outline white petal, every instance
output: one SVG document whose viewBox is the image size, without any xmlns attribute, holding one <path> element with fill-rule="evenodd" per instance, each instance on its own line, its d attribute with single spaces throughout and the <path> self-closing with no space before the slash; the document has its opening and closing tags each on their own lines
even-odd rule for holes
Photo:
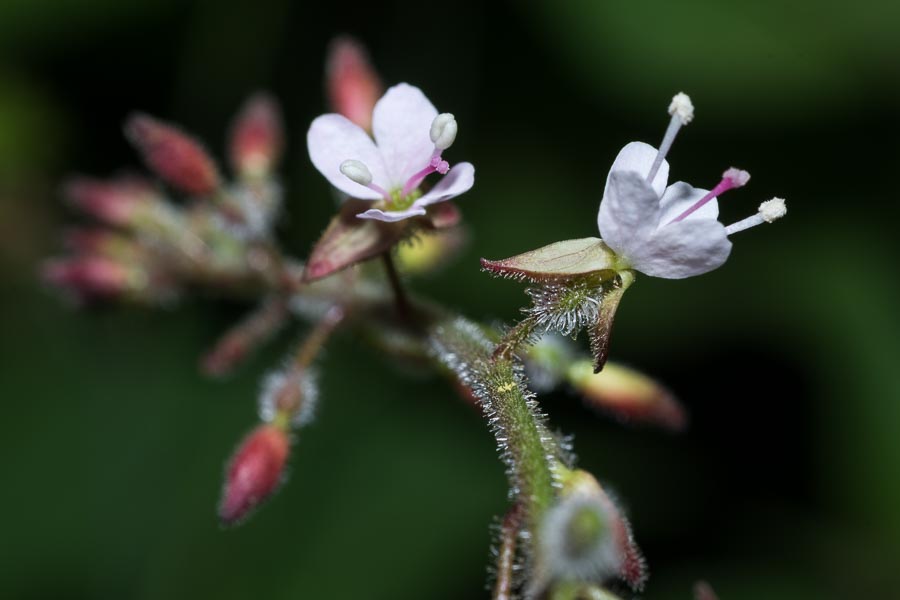
<svg viewBox="0 0 900 600">
<path fill-rule="evenodd" d="M 388 222 L 394 222 L 416 216 L 421 216 L 426 214 L 426 210 L 422 207 L 414 205 L 406 210 L 398 211 L 384 211 L 377 209 L 370 209 L 357 215 L 358 218 L 378 220 Z"/>
<path fill-rule="evenodd" d="M 702 274 L 719 267 L 728 259 L 732 245 L 726 235 L 724 226 L 716 220 L 687 220 L 664 226 L 652 235 L 642 247 L 635 249 L 634 254 L 628 256 L 633 268 L 647 275 L 670 279 L 679 279 Z"/>
<path fill-rule="evenodd" d="M 610 175 L 615 171 L 634 171 L 642 175 L 645 179 L 649 174 L 650 169 L 658 153 L 657 149 L 650 145 L 642 142 L 631 142 L 622 148 L 615 160 L 610 170 Z M 666 187 L 669 173 L 669 163 L 663 160 L 652 185 L 658 196 L 662 195 Z M 607 188 L 610 182 L 607 178 Z"/>
<path fill-rule="evenodd" d="M 391 187 L 401 186 L 413 175 L 427 166 L 434 150 L 434 145 L 430 137 L 430 128 L 438 113 L 436 109 L 418 88 L 404 83 L 389 88 L 375 106 L 373 116 L 373 133 L 391 178 Z"/>
<path fill-rule="evenodd" d="M 463 162 L 456 165 L 429 191 L 415 201 L 414 206 L 424 206 L 448 200 L 469 190 L 474 185 L 474 167 L 471 163 Z"/>
<path fill-rule="evenodd" d="M 660 208 L 659 228 L 667 225 L 707 194 L 709 190 L 695 188 L 684 182 L 677 182 L 667 188 L 661 199 Z M 702 219 L 708 219 L 717 220 L 719 213 L 717 198 L 712 198 L 708 202 L 688 216 L 683 220 Z"/>
<path fill-rule="evenodd" d="M 358 160 L 365 164 L 373 176 L 373 182 L 385 188 L 389 181 L 382 157 L 372 140 L 365 131 L 341 115 L 335 114 L 327 114 L 314 119 L 307 134 L 308 151 L 312 162 L 322 175 L 335 187 L 352 197 L 362 199 L 382 199 L 380 194 L 351 180 L 341 172 L 340 165 L 347 160 Z"/>
<path fill-rule="evenodd" d="M 601 202 L 598 217 L 598 227 L 603 241 L 618 254 L 630 259 L 633 249 L 642 246 L 657 228 L 659 199 L 656 193 L 639 173 L 631 171 L 615 171 L 610 174 L 605 195 Z"/>
</svg>

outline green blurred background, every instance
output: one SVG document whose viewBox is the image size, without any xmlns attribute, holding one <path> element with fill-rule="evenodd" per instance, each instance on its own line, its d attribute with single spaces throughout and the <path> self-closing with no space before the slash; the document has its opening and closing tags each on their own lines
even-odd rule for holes
<svg viewBox="0 0 900 600">
<path fill-rule="evenodd" d="M 708 577 L 724 600 L 777 599 L 900 598 L 900 304 L 897 178 L 900 124 L 900 3 L 884 0 L 843 3 L 709 0 L 456 2 L 433 6 L 401 2 L 339 3 L 112 0 L 2 0 L 0 18 L 0 598 L 483 598 L 491 518 L 505 510 L 505 480 L 486 427 L 440 380 L 411 379 L 344 335 L 324 356 L 320 417 L 300 434 L 287 487 L 246 526 L 223 532 L 214 518 L 223 462 L 254 419 L 257 381 L 288 349 L 298 330 L 287 331 L 227 382 L 206 381 L 197 372 L 197 358 L 247 307 L 194 298 L 171 310 L 74 311 L 37 283 L 35 271 L 42 258 L 59 251 L 60 228 L 73 218 L 56 195 L 59 179 L 74 171 L 103 175 L 139 162 L 121 137 L 120 122 L 134 108 L 177 121 L 220 150 L 229 118 L 251 91 L 270 88 L 283 102 L 291 141 L 284 169 L 288 208 L 281 239 L 298 254 L 306 253 L 333 210 L 326 183 L 309 165 L 303 140 L 310 120 L 324 110 L 322 71 L 326 43 L 346 31 L 366 42 L 386 82 L 412 81 L 460 121 L 460 135 L 448 158 L 476 163 L 478 183 L 461 201 L 474 242 L 451 268 L 412 285 L 475 318 L 512 320 L 525 300 L 521 286 L 480 275 L 476 258 L 506 256 L 561 239 L 596 235 L 595 214 L 606 172 L 620 145 L 636 139 L 658 144 L 672 93 L 687 90 L 697 104 L 697 119 L 678 140 L 670 157 L 674 176 L 709 188 L 731 164 L 753 172 L 752 185 L 722 200 L 723 221 L 739 220 L 772 195 L 787 197 L 791 214 L 777 225 L 741 233 L 727 265 L 708 276 L 682 281 L 639 279 L 620 308 L 612 356 L 660 377 L 680 396 L 692 414 L 692 427 L 681 436 L 624 427 L 595 416 L 566 392 L 542 399 L 553 425 L 574 434 L 581 465 L 597 474 L 625 502 L 652 568 L 646 599 L 687 599 L 693 580 Z"/>
</svg>

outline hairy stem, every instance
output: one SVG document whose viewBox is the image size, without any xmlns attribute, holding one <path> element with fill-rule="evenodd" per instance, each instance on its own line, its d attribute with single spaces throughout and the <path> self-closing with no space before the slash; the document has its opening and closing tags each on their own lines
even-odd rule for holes
<svg viewBox="0 0 900 600">
<path fill-rule="evenodd" d="M 544 419 L 531 392 L 527 390 L 518 364 L 511 360 L 492 358 L 494 346 L 479 326 L 461 318 L 441 320 L 432 330 L 432 344 L 437 360 L 454 372 L 462 385 L 471 390 L 478 401 L 490 425 L 502 457 L 506 464 L 512 494 L 523 512 L 523 524 L 534 532 L 539 525 L 544 513 L 555 497 L 554 481 L 551 464 L 559 452 L 555 440 L 546 429 Z"/>
<path fill-rule="evenodd" d="M 527 317 L 521 321 L 514 327 L 510 329 L 493 351 L 493 360 L 512 360 L 519 347 L 527 342 L 531 337 L 537 326 L 537 320 L 532 317 Z"/>
<path fill-rule="evenodd" d="M 502 523 L 499 535 L 499 545 L 497 549 L 496 580 L 493 591 L 492 600 L 512 600 L 514 588 L 513 573 L 515 562 L 517 540 L 521 525 L 521 510 L 519 505 L 515 505 L 507 513 Z"/>
<path fill-rule="evenodd" d="M 346 316 L 346 310 L 341 305 L 334 305 L 328 310 L 323 318 L 316 324 L 302 344 L 295 355 L 293 369 L 298 370 L 303 370 L 309 367 L 335 329 L 343 322 Z"/>
</svg>

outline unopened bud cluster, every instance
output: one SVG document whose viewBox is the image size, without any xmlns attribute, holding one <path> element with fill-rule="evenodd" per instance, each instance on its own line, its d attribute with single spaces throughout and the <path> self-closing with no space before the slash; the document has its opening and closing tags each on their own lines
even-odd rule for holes
<svg viewBox="0 0 900 600">
<path fill-rule="evenodd" d="M 73 177 L 63 188 L 63 194 L 73 208 L 98 222 L 102 226 L 72 232 L 68 256 L 48 261 L 43 270 L 44 279 L 80 301 L 121 299 L 153 304 L 174 299 L 184 287 L 194 285 L 212 286 L 240 293 L 259 288 L 272 274 L 266 248 L 280 204 L 280 192 L 272 172 L 282 148 L 280 119 L 275 102 L 263 95 L 251 99 L 232 127 L 230 155 L 238 180 L 231 185 L 224 181 L 214 160 L 197 140 L 174 126 L 144 114 L 132 115 L 124 127 L 127 136 L 160 182 L 134 176 L 99 179 Z M 178 203 L 169 198 L 166 188 L 189 199 Z"/>
</svg>

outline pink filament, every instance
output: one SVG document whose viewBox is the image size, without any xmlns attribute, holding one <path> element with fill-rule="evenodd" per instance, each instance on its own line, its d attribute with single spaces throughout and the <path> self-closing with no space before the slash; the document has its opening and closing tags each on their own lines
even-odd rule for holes
<svg viewBox="0 0 900 600">
<path fill-rule="evenodd" d="M 693 205 L 671 221 L 669 224 L 681 221 L 702 207 L 712 199 L 721 194 L 738 186 L 732 178 L 726 177 L 721 180 L 716 186 Z"/>
<path fill-rule="evenodd" d="M 404 186 L 401 193 L 404 198 L 408 195 L 431 173 L 438 172 L 443 175 L 449 170 L 449 164 L 445 161 L 441 159 L 441 150 L 436 150 L 427 166 L 420 171 L 411 176 Z"/>
</svg>

